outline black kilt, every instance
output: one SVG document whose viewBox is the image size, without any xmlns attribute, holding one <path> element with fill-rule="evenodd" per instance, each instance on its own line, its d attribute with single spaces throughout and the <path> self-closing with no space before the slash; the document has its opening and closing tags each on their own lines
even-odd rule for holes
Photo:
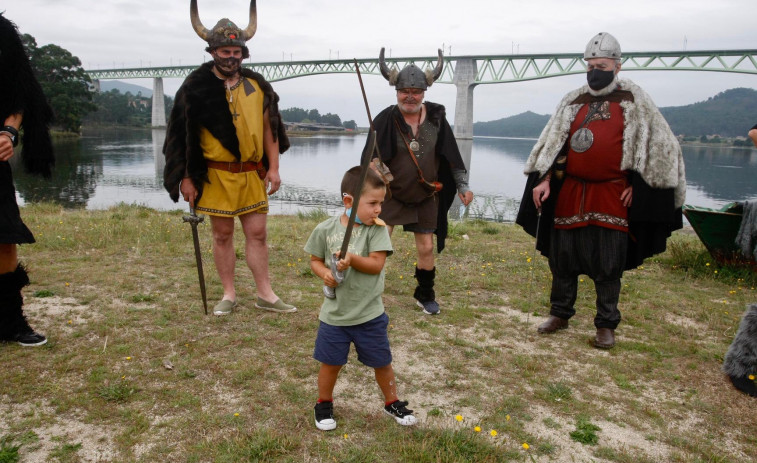
<svg viewBox="0 0 757 463">
<path fill-rule="evenodd" d="M 6 161 L 0 161 L 0 244 L 15 244 L 34 243 L 35 240 L 32 233 L 23 222 L 20 216 L 20 212 L 16 200 L 16 191 L 13 182 L 12 172 L 10 164 Z"/>
</svg>

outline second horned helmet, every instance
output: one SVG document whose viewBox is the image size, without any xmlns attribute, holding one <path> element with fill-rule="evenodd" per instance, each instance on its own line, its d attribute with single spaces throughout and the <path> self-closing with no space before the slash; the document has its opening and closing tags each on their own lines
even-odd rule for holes
<svg viewBox="0 0 757 463">
<path fill-rule="evenodd" d="M 380 52 L 379 61 L 380 70 L 383 76 L 388 80 L 390 85 L 394 86 L 398 89 L 411 88 L 416 88 L 425 90 L 437 80 L 441 75 L 444 63 L 442 50 L 438 49 L 438 60 L 434 69 L 423 71 L 414 64 L 409 64 L 399 72 L 395 69 L 390 69 L 385 62 L 385 48 L 382 47 Z"/>
</svg>

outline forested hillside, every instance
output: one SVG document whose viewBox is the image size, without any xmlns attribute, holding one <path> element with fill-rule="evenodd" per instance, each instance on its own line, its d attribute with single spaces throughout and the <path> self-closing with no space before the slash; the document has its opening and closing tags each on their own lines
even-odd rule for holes
<svg viewBox="0 0 757 463">
<path fill-rule="evenodd" d="M 734 88 L 718 94 L 704 101 L 684 106 L 659 108 L 676 135 L 684 135 L 688 137 L 697 137 L 715 135 L 722 137 L 743 137 L 751 127 L 757 123 L 757 91 L 749 88 Z M 538 137 L 549 118 L 549 115 L 540 115 L 529 111 L 518 115 L 492 121 L 474 123 L 474 136 L 533 137 Z"/>
<path fill-rule="evenodd" d="M 734 88 L 718 94 L 704 101 L 685 106 L 660 108 L 662 113 L 676 135 L 694 136 L 699 137 L 703 135 L 718 135 L 722 137 L 728 137 L 745 136 L 749 129 L 757 123 L 757 90 L 746 88 Z"/>
</svg>

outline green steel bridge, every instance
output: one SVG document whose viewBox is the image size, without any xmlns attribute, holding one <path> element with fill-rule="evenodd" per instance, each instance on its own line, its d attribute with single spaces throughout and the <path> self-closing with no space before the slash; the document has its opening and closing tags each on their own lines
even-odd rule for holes
<svg viewBox="0 0 757 463">
<path fill-rule="evenodd" d="M 459 139 L 472 139 L 473 88 L 478 85 L 517 82 L 586 73 L 586 66 L 582 54 L 563 54 L 445 56 L 443 71 L 437 83 L 454 84 L 457 88 L 457 95 L 454 124 L 455 134 Z M 724 72 L 757 75 L 757 49 L 744 50 L 724 50 L 641 52 L 623 53 L 622 64 L 624 71 L 697 71 Z M 150 78 L 154 79 L 153 92 L 153 126 L 164 126 L 166 122 L 163 101 L 163 78 L 185 78 L 196 66 L 181 66 L 88 70 L 88 74 L 99 90 L 99 80 L 110 79 L 133 79 Z M 320 74 L 355 73 L 355 60 L 349 59 L 315 61 L 289 61 L 258 63 L 244 63 L 244 67 L 254 70 L 272 82 Z M 413 62 L 423 69 L 435 66 L 437 57 L 425 57 L 386 58 L 387 66 L 401 68 Z M 380 75 L 378 58 L 356 59 L 362 74 Z"/>
</svg>

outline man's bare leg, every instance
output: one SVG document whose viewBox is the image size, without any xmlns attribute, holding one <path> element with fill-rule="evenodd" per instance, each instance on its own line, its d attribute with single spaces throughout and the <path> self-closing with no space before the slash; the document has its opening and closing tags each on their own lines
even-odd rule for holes
<svg viewBox="0 0 757 463">
<path fill-rule="evenodd" d="M 213 254 L 215 263 L 224 291 L 223 299 L 232 301 L 236 301 L 236 295 L 234 284 L 235 263 L 236 259 L 233 240 L 234 226 L 234 218 L 228 217 L 210 216 L 213 239 Z"/>
<path fill-rule="evenodd" d="M 247 264 L 253 274 L 256 286 L 258 296 L 268 302 L 274 302 L 279 299 L 272 289 L 269 271 L 269 255 L 267 245 L 267 214 L 262 214 L 253 212 L 240 216 L 245 237 L 245 247 Z"/>
</svg>

